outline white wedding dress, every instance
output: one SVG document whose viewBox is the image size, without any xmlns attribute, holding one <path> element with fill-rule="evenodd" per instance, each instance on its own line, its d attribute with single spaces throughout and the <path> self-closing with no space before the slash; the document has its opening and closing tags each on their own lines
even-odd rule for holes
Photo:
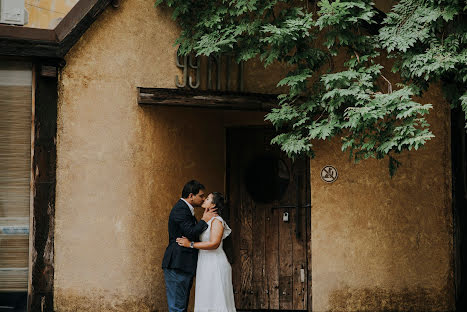
<svg viewBox="0 0 467 312">
<path fill-rule="evenodd" d="M 236 312 L 233 292 L 231 267 L 223 250 L 223 241 L 232 231 L 221 217 L 218 216 L 207 222 L 208 227 L 200 236 L 200 241 L 204 242 L 210 240 L 211 228 L 211 224 L 215 218 L 222 222 L 224 229 L 222 240 L 219 247 L 215 250 L 199 250 L 196 275 L 195 298 L 195 303 L 194 312 Z"/>
</svg>

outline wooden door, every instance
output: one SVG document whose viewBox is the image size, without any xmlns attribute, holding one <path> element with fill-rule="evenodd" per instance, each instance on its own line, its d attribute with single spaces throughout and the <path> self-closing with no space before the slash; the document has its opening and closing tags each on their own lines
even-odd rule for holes
<svg viewBox="0 0 467 312">
<path fill-rule="evenodd" d="M 233 282 L 236 307 L 240 310 L 311 310 L 311 284 L 310 207 L 309 158 L 304 158 L 293 161 L 276 147 L 270 145 L 270 141 L 274 134 L 273 130 L 261 128 L 230 128 L 227 132 L 227 190 L 229 205 L 229 221 L 233 230 L 231 250 Z"/>
</svg>

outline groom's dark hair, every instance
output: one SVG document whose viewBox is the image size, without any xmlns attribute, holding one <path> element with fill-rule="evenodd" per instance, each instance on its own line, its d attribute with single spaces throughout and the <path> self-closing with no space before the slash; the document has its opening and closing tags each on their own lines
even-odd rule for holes
<svg viewBox="0 0 467 312">
<path fill-rule="evenodd" d="M 204 190 L 205 188 L 203 184 L 196 180 L 192 180 L 188 182 L 187 182 L 183 188 L 182 193 L 182 198 L 188 198 L 190 193 L 194 194 L 192 195 L 196 195 L 198 194 L 200 190 Z"/>
</svg>

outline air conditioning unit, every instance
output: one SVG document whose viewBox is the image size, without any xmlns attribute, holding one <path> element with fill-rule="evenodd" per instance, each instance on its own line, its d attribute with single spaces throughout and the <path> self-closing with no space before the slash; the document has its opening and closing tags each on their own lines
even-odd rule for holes
<svg viewBox="0 0 467 312">
<path fill-rule="evenodd" d="M 28 20 L 28 13 L 25 9 L 25 0 L 0 0 L 0 23 L 9 24 L 19 25 L 23 25 L 27 24 Z"/>
</svg>

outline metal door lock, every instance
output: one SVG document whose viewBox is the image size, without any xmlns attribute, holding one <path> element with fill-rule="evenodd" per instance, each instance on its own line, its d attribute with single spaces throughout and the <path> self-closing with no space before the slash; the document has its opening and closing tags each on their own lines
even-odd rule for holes
<svg viewBox="0 0 467 312">
<path fill-rule="evenodd" d="M 289 214 L 288 212 L 284 212 L 283 215 L 283 222 L 289 222 Z"/>
</svg>

